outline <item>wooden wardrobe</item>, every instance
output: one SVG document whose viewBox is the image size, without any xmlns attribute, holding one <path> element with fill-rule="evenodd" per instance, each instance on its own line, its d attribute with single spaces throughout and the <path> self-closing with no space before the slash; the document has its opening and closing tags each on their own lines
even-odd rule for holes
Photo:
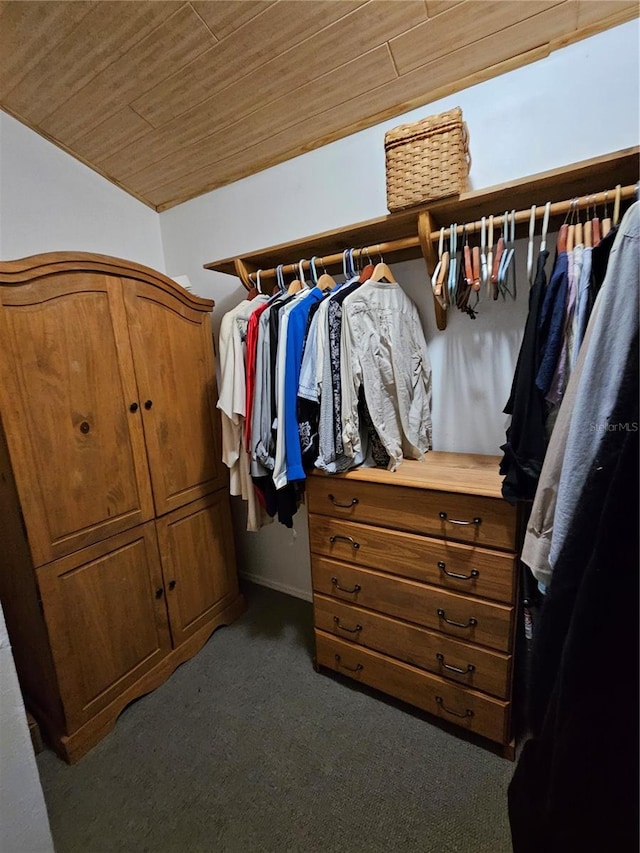
<svg viewBox="0 0 640 853">
<path fill-rule="evenodd" d="M 104 256 L 82 253 L 52 253 L 0 264 L 0 594 L 25 701 L 53 746 L 69 763 L 78 759 L 110 730 L 128 702 L 160 685 L 179 664 L 197 653 L 215 628 L 233 621 L 244 609 L 237 582 L 226 469 L 222 466 L 210 316 L 213 302 L 192 295 L 165 276 L 143 266 Z"/>
</svg>

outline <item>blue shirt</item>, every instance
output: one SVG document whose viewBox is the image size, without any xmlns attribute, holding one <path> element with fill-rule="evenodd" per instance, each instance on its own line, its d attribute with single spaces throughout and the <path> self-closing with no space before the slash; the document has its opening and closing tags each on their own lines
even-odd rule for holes
<svg viewBox="0 0 640 853">
<path fill-rule="evenodd" d="M 321 289 L 314 287 L 305 298 L 292 308 L 288 318 L 284 387 L 285 449 L 287 481 L 302 480 L 306 478 L 303 466 L 297 415 L 297 398 L 303 347 L 308 315 L 313 304 L 320 301 L 324 295 Z"/>
</svg>

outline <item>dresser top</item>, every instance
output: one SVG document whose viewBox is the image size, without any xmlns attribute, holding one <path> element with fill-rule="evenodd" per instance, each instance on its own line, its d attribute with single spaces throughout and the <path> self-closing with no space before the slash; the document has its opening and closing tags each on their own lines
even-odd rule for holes
<svg viewBox="0 0 640 853">
<path fill-rule="evenodd" d="M 441 491 L 458 492 L 466 494 L 502 498 L 501 488 L 502 478 L 498 471 L 501 457 L 490 455 L 431 451 L 427 453 L 422 461 L 404 460 L 394 473 L 382 468 L 358 468 L 342 474 L 331 476 L 344 479 Z"/>
</svg>

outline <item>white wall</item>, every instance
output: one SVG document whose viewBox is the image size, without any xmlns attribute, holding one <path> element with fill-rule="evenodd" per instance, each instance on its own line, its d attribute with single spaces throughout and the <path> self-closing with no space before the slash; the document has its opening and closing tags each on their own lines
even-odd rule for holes
<svg viewBox="0 0 640 853">
<path fill-rule="evenodd" d="M 53 847 L 45 805 L 38 775 L 24 708 L 3 615 L 0 606 L 0 850 L 9 853 L 53 853 Z"/>
<path fill-rule="evenodd" d="M 51 251 L 85 251 L 110 255 L 137 262 L 164 271 L 164 260 L 158 214 L 8 115 L 0 111 L 0 260 L 11 260 Z"/>
<path fill-rule="evenodd" d="M 470 130 L 473 164 L 470 177 L 472 188 L 481 188 L 639 144 L 638 24 L 636 20 L 555 52 L 547 58 L 311 152 L 161 213 L 161 228 L 168 274 L 188 274 L 196 292 L 216 300 L 215 328 L 225 312 L 246 294 L 236 278 L 201 269 L 205 263 L 386 214 L 383 137 L 388 128 L 460 105 Z M 508 396 L 527 308 L 520 250 L 520 297 L 516 304 L 485 303 L 477 320 L 452 312 L 446 333 L 437 332 L 423 261 L 394 266 L 395 275 L 421 310 L 432 361 L 434 449 L 498 454 L 507 421 L 502 411 Z M 236 509 L 237 538 L 241 570 L 262 582 L 305 597 L 311 596 L 306 518 L 302 509 L 296 517 L 296 537 L 277 524 L 253 535 L 243 532 L 244 511 L 238 502 Z"/>
</svg>

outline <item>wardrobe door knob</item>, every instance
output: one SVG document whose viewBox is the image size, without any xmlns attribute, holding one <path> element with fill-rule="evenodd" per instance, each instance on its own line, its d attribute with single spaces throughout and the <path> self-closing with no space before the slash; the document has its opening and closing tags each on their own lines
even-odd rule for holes
<svg viewBox="0 0 640 853">
<path fill-rule="evenodd" d="M 138 410 L 139 406 L 137 402 L 134 402 L 130 404 L 129 409 L 132 413 L 134 413 Z"/>
<path fill-rule="evenodd" d="M 151 400 L 147 400 L 146 402 L 145 400 L 144 406 L 146 410 L 150 410 L 151 409 L 153 404 Z"/>
</svg>

